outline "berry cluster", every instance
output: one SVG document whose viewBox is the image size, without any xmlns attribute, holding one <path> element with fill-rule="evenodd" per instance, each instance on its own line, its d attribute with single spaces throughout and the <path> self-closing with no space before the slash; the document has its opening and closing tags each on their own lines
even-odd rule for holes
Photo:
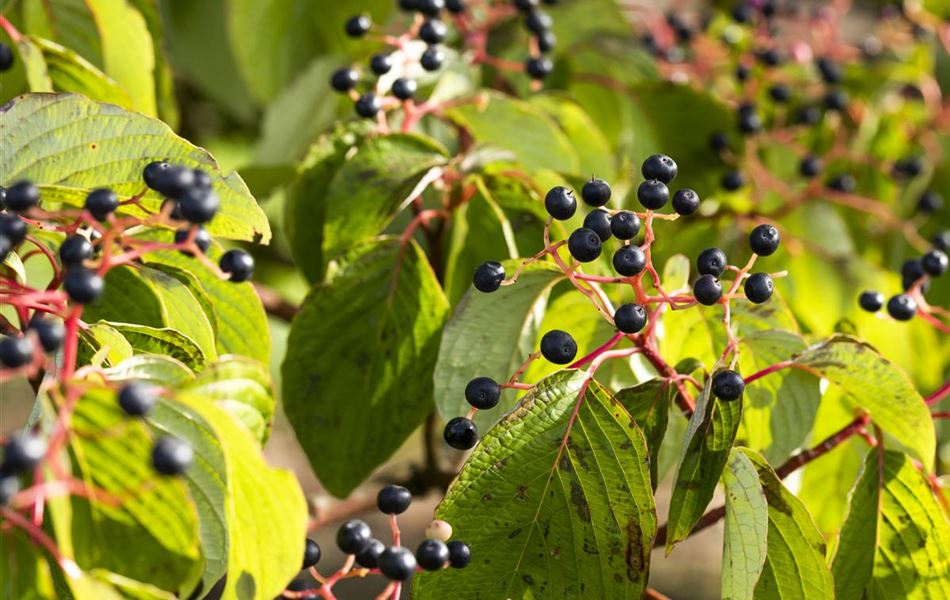
<svg viewBox="0 0 950 600">
<path fill-rule="evenodd" d="M 472 283 L 478 292 L 491 293 L 503 286 L 515 284 L 521 272 L 530 263 L 550 257 L 578 290 L 590 299 L 598 313 L 616 329 L 617 333 L 601 347 L 577 361 L 578 345 L 570 333 L 559 330 L 547 331 L 541 338 L 539 350 L 504 384 L 484 375 L 471 380 L 465 388 L 465 397 L 471 408 L 468 416 L 452 418 L 445 427 L 444 438 L 449 445 L 460 450 L 470 449 L 477 443 L 478 433 L 472 418 L 477 410 L 486 410 L 498 406 L 503 388 L 531 389 L 518 380 L 530 362 L 541 357 L 552 363 L 577 368 L 590 364 L 589 377 L 605 359 L 628 357 L 642 352 L 665 377 L 671 373 L 656 351 L 654 324 L 664 309 L 681 310 L 696 306 L 723 305 L 725 324 L 730 341 L 720 360 L 730 366 L 714 373 L 711 390 L 721 400 L 730 401 L 741 398 L 744 388 L 743 378 L 732 369 L 738 360 L 739 347 L 730 325 L 730 301 L 742 297 L 755 304 L 767 302 L 773 294 L 773 278 L 785 273 L 751 272 L 757 258 L 770 256 L 778 250 L 781 236 L 776 226 L 766 223 L 756 226 L 748 237 L 753 256 L 743 268 L 730 265 L 725 253 L 719 248 L 707 248 L 695 259 L 698 275 L 692 285 L 692 293 L 664 290 L 651 258 L 651 249 L 655 240 L 653 226 L 655 219 L 672 220 L 697 213 L 700 206 L 700 195 L 688 188 L 679 189 L 672 197 L 673 214 L 656 213 L 671 200 L 669 186 L 677 176 L 677 165 L 670 157 L 658 154 L 645 159 L 641 171 L 644 179 L 637 191 L 637 197 L 645 212 L 606 209 L 612 194 L 608 182 L 592 178 L 581 189 L 581 199 L 593 209 L 584 217 L 583 226 L 573 231 L 566 241 L 550 242 L 550 227 L 554 220 L 564 221 L 573 218 L 578 207 L 574 192 L 564 187 L 554 187 L 545 196 L 545 207 L 550 216 L 545 229 L 545 249 L 525 262 L 508 279 L 502 263 L 488 261 L 476 268 Z M 605 243 L 615 236 L 620 243 L 611 260 L 616 275 L 604 276 L 583 274 L 581 266 L 599 259 Z M 600 286 L 611 284 L 632 288 L 636 301 L 623 303 L 615 309 Z M 565 245 L 572 260 L 570 264 L 558 253 Z M 633 344 L 632 348 L 615 349 L 623 339 Z M 650 276 L 655 294 L 649 294 L 645 275 Z M 727 272 L 734 275 L 731 281 L 722 281 L 721 276 Z"/>
<path fill-rule="evenodd" d="M 399 9 L 414 16 L 408 31 L 398 37 L 377 32 L 369 14 L 358 14 L 347 20 L 344 27 L 346 34 L 353 38 L 371 37 L 383 42 L 386 49 L 371 56 L 368 64 L 369 70 L 376 79 L 362 91 L 358 91 L 362 77 L 354 66 L 341 68 L 333 73 L 330 80 L 331 87 L 338 92 L 349 94 L 353 100 L 357 114 L 365 118 L 376 118 L 386 110 L 402 107 L 407 117 L 428 110 L 427 105 L 416 106 L 413 102 L 419 89 L 419 67 L 424 72 L 435 72 L 442 68 L 446 59 L 444 43 L 452 37 L 447 21 L 453 22 L 460 41 L 473 46 L 471 61 L 489 63 L 497 67 L 514 69 L 514 65 L 489 57 L 483 48 L 488 29 L 509 16 L 515 9 L 523 18 L 524 26 L 531 35 L 531 56 L 516 70 L 524 70 L 535 82 L 545 79 L 553 69 L 553 64 L 547 55 L 557 44 L 551 29 L 553 22 L 550 16 L 538 8 L 538 0 L 514 0 L 513 5 L 500 4 L 487 7 L 487 15 L 468 10 L 465 0 L 399 0 Z M 548 4 L 555 4 L 557 0 L 544 0 Z"/>
<path fill-rule="evenodd" d="M 445 568 L 464 568 L 471 562 L 471 549 L 466 543 L 456 540 L 449 541 L 452 535 L 452 526 L 445 521 L 434 520 L 426 528 L 426 540 L 421 543 L 414 553 L 401 545 L 397 516 L 408 510 L 413 497 L 407 488 L 396 485 L 387 485 L 378 492 L 376 505 L 379 511 L 390 516 L 393 544 L 388 546 L 374 536 L 370 526 L 360 519 L 349 519 L 339 527 L 336 534 L 336 544 L 348 557 L 343 567 L 330 576 L 322 576 L 316 568 L 322 554 L 319 544 L 307 538 L 302 568 L 308 570 L 318 583 L 318 588 L 308 578 L 297 578 L 284 593 L 285 598 L 316 598 L 329 593 L 336 582 L 347 577 L 380 574 L 390 580 L 389 586 L 380 597 L 398 596 L 398 587 L 419 571 L 438 571 Z"/>
<path fill-rule="evenodd" d="M 234 249 L 223 254 L 217 267 L 204 256 L 213 241 L 203 226 L 213 219 L 220 205 L 207 172 L 157 161 L 144 167 L 143 177 L 146 188 L 159 192 L 165 199 L 160 212 L 151 211 L 141 202 L 146 190 L 123 202 L 110 188 L 93 189 L 86 197 L 83 209 L 48 210 L 42 206 L 40 189 L 30 181 L 20 181 L 0 191 L 0 259 L 6 260 L 15 250 L 25 257 L 37 255 L 47 258 L 54 276 L 47 288 L 37 290 L 5 274 L 0 275 L 0 293 L 20 319 L 19 327 L 2 318 L 4 336 L 0 340 L 0 378 L 22 375 L 32 378 L 44 373 L 57 374 L 43 382 L 70 391 L 75 372 L 80 330 L 88 326 L 81 321 L 84 306 L 97 302 L 104 292 L 106 273 L 119 266 L 136 263 L 147 253 L 173 249 L 198 259 L 233 282 L 246 282 L 253 273 L 254 261 L 248 253 Z M 46 454 L 48 444 L 39 433 L 27 432 L 12 437 L 5 443 L 0 478 L 2 504 L 10 502 L 20 486 L 20 476 L 34 470 Z M 193 450 L 187 442 L 168 436 L 155 439 L 151 461 L 156 473 L 172 476 L 182 474 L 193 460 Z M 141 418 L 149 414 L 163 390 L 138 382 L 130 382 L 118 389 L 118 404 L 128 416 Z M 174 243 L 155 242 L 135 236 L 144 227 L 176 227 Z M 68 423 L 62 421 L 50 434 L 50 446 L 66 438 Z M 145 217 L 128 215 L 123 208 L 133 208 Z M 62 239 L 57 249 L 50 240 Z M 42 236 L 30 234 L 32 230 L 45 232 Z"/>
<path fill-rule="evenodd" d="M 905 261 L 901 268 L 904 292 L 890 297 L 886 302 L 887 313 L 897 321 L 910 321 L 922 308 L 929 318 L 934 318 L 929 315 L 934 307 L 929 306 L 923 298 L 923 294 L 928 290 L 931 277 L 939 277 L 946 273 L 948 268 L 947 241 L 949 236 L 937 236 L 934 240 L 934 247 L 920 257 Z M 881 292 L 868 290 L 859 294 L 858 301 L 861 308 L 869 312 L 876 313 L 885 307 L 885 297 Z"/>
</svg>

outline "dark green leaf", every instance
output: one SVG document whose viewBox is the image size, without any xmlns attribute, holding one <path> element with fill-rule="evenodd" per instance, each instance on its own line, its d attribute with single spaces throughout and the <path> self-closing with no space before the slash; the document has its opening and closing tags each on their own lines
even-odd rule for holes
<svg viewBox="0 0 950 600">
<path fill-rule="evenodd" d="M 723 558 L 721 596 L 733 600 L 752 600 L 754 591 L 766 559 L 768 526 L 768 505 L 754 464 L 743 451 L 733 448 L 729 457 L 728 468 L 722 473 L 725 498 L 725 508 Z"/>
<path fill-rule="evenodd" d="M 616 394 L 616 398 L 627 410 L 643 432 L 647 443 L 650 460 L 651 479 L 655 490 L 659 482 L 658 472 L 660 451 L 666 432 L 670 410 L 676 391 L 675 386 L 661 379 L 653 379 L 622 390 Z"/>
</svg>

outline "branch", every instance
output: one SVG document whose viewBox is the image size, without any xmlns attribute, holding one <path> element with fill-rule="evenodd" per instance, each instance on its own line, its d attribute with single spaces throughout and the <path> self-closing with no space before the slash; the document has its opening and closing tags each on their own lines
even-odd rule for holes
<svg viewBox="0 0 950 600">
<path fill-rule="evenodd" d="M 299 307 L 285 299 L 276 291 L 262 284 L 255 282 L 253 285 L 262 303 L 267 314 L 288 322 L 292 321 L 299 311 Z"/>
</svg>

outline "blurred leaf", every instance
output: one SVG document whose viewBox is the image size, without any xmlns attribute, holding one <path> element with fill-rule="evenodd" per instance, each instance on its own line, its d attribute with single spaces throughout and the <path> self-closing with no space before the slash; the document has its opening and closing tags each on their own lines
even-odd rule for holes
<svg viewBox="0 0 950 600">
<path fill-rule="evenodd" d="M 667 553 L 671 552 L 676 543 L 686 539 L 712 499 L 718 482 L 725 467 L 742 418 L 742 401 L 721 401 L 711 393 L 711 381 L 707 381 L 702 393 L 697 399 L 695 411 L 691 417 L 682 449 L 670 502 L 667 538 Z"/>
<path fill-rule="evenodd" d="M 675 254 L 664 263 L 661 280 L 667 293 L 671 294 L 679 290 L 688 289 L 688 285 L 690 273 L 690 262 L 688 257 L 682 254 Z"/>
<path fill-rule="evenodd" d="M 182 390 L 212 401 L 221 409 L 247 428 L 262 445 L 267 441 L 275 412 L 276 400 L 269 373 L 265 364 L 240 356 L 231 356 L 213 363 L 196 375 L 195 379 L 181 386 Z"/>
<path fill-rule="evenodd" d="M 0 597 L 21 600 L 47 600 L 55 597 L 49 564 L 39 550 L 18 527 L 10 527 L 0 531 Z"/>
<path fill-rule="evenodd" d="M 167 55 L 165 33 L 160 4 L 162 0 L 129 0 L 144 18 L 153 42 L 155 92 L 158 117 L 174 129 L 178 129 L 180 117 L 175 91 L 174 78 Z"/>
<path fill-rule="evenodd" d="M 3 107 L 3 135 L 0 141 L 0 170 L 5 185 L 23 178 L 38 182 L 45 201 L 81 206 L 88 192 L 97 187 L 110 187 L 124 200 L 145 190 L 141 170 L 151 161 L 161 159 L 205 170 L 213 178 L 215 191 L 221 199 L 221 207 L 215 219 L 207 227 L 210 233 L 224 237 L 267 243 L 270 238 L 270 228 L 262 212 L 236 173 L 223 177 L 211 156 L 176 135 L 160 121 L 125 111 L 113 105 L 97 103 L 76 94 L 35 94 L 21 97 Z M 162 200 L 156 192 L 150 191 L 142 198 L 143 205 L 153 212 L 159 208 Z M 142 211 L 129 209 L 128 213 L 141 215 Z"/>
<path fill-rule="evenodd" d="M 432 373 L 436 362 L 440 333 L 448 312 L 447 301 L 421 249 L 412 241 L 403 247 L 397 239 L 385 238 L 356 245 L 342 260 L 341 270 L 327 282 L 314 286 L 292 325 L 282 370 L 284 408 L 321 483 L 335 496 L 346 496 L 401 445 L 432 409 Z"/>
<path fill-rule="evenodd" d="M 24 65 L 27 84 L 30 92 L 53 92 L 54 90 L 43 53 L 30 37 L 24 36 L 16 42 L 19 57 Z"/>
<path fill-rule="evenodd" d="M 448 588 L 458 599 L 552 597 L 638 598 L 644 593 L 656 523 L 646 443 L 636 424 L 605 388 L 591 381 L 575 419 L 571 417 L 586 375 L 578 371 L 562 371 L 538 384 L 518 408 L 484 436 L 435 513 L 437 518 L 447 520 L 472 549 L 473 560 L 466 569 L 448 569 L 435 574 L 419 574 L 414 581 L 413 597 L 441 599 Z"/>
<path fill-rule="evenodd" d="M 531 104 L 540 108 L 553 118 L 569 140 L 579 160 L 575 173 L 587 176 L 596 176 L 609 180 L 613 177 L 615 170 L 612 153 L 608 142 L 598 127 L 587 114 L 581 105 L 571 101 L 551 95 L 536 95 L 530 99 Z"/>
<path fill-rule="evenodd" d="M 21 3 L 25 31 L 57 42 L 78 54 L 101 70 L 103 65 L 102 50 L 97 27 L 91 9 L 85 0 L 32 0 Z"/>
<path fill-rule="evenodd" d="M 728 467 L 723 473 L 723 482 L 725 498 L 725 517 L 721 595 L 732 600 L 753 600 L 755 587 L 766 561 L 768 525 L 768 505 L 754 464 L 743 451 L 733 448 L 730 453 Z"/>
<path fill-rule="evenodd" d="M 27 35 L 19 44 L 33 44 L 41 54 L 52 85 L 35 86 L 31 81 L 31 91 L 55 91 L 80 93 L 92 99 L 119 105 L 128 109 L 133 109 L 131 97 L 119 84 L 75 52 L 48 40 Z"/>
<path fill-rule="evenodd" d="M 519 352 L 518 341 L 531 319 L 534 309 L 546 296 L 552 285 L 564 275 L 551 263 L 533 263 L 526 268 L 514 285 L 504 286 L 491 293 L 482 293 L 471 287 L 458 303 L 443 332 L 434 374 L 434 397 L 440 416 L 445 420 L 465 414 L 469 408 L 464 395 L 465 386 L 476 376 L 492 377 L 502 384 L 524 358 Z M 506 390 L 498 409 L 491 411 L 479 411 L 475 417 L 476 424 L 485 429 L 514 405 L 515 393 Z M 504 262 L 507 274 L 513 273 L 520 261 Z"/>
</svg>

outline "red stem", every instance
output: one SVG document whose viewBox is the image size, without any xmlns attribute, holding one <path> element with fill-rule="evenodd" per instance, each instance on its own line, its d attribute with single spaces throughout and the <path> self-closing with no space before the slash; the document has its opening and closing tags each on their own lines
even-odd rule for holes
<svg viewBox="0 0 950 600">
<path fill-rule="evenodd" d="M 926 397 L 925 401 L 927 405 L 931 406 L 935 404 L 945 397 L 950 395 L 950 380 L 948 380 L 939 388 Z"/>
<path fill-rule="evenodd" d="M 599 356 L 616 345 L 620 340 L 624 338 L 625 334 L 617 331 L 609 340 L 599 347 L 587 355 L 567 367 L 569 368 L 575 369 L 591 362 Z"/>
</svg>

